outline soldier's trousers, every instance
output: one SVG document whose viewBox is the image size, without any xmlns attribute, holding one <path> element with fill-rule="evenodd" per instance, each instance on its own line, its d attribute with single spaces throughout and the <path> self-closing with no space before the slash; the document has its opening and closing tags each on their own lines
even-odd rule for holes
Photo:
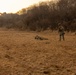
<svg viewBox="0 0 76 75">
<path fill-rule="evenodd" d="M 60 34 L 60 39 L 59 39 L 61 42 L 61 38 L 63 40 L 65 40 L 64 35 L 65 34 L 61 35 Z"/>
</svg>

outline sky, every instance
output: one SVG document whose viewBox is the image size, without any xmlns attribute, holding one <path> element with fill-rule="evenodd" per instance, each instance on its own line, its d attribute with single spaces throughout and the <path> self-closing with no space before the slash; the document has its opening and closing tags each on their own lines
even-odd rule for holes
<svg viewBox="0 0 76 75">
<path fill-rule="evenodd" d="M 0 12 L 3 13 L 3 12 L 10 13 L 14 13 L 22 9 L 23 8 L 25 8 L 31 5 L 35 4 L 39 2 L 46 1 L 50 1 L 48 0 L 0 0 Z"/>
</svg>

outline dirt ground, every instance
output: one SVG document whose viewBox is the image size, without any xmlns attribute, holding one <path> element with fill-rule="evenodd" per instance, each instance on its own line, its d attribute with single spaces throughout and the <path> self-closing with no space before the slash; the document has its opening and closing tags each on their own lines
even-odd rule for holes
<svg viewBox="0 0 76 75">
<path fill-rule="evenodd" d="M 0 75 L 76 75 L 76 35 L 75 35 L 72 33 L 66 33 L 65 36 L 65 41 L 59 41 L 59 37 L 57 32 L 50 32 L 52 31 L 44 32 L 39 32 L 41 33 L 35 32 L 15 31 L 11 30 L 13 31 L 0 30 Z M 47 40 L 36 40 L 35 37 L 37 35 L 41 36 L 47 38 L 49 39 Z"/>
</svg>

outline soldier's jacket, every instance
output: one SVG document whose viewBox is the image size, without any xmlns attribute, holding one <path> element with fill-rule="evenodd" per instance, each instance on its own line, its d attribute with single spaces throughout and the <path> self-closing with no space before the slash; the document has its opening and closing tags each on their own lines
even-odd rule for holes
<svg viewBox="0 0 76 75">
<path fill-rule="evenodd" d="M 64 29 L 64 27 L 62 26 L 60 26 L 59 29 L 60 36 L 65 34 Z"/>
</svg>

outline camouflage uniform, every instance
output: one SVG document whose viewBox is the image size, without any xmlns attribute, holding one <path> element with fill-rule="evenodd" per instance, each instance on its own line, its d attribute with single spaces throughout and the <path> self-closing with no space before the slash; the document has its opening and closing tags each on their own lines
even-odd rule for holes
<svg viewBox="0 0 76 75">
<path fill-rule="evenodd" d="M 62 38 L 64 41 L 64 36 L 65 32 L 64 31 L 64 27 L 63 26 L 59 26 L 59 30 L 60 42 Z"/>
</svg>

